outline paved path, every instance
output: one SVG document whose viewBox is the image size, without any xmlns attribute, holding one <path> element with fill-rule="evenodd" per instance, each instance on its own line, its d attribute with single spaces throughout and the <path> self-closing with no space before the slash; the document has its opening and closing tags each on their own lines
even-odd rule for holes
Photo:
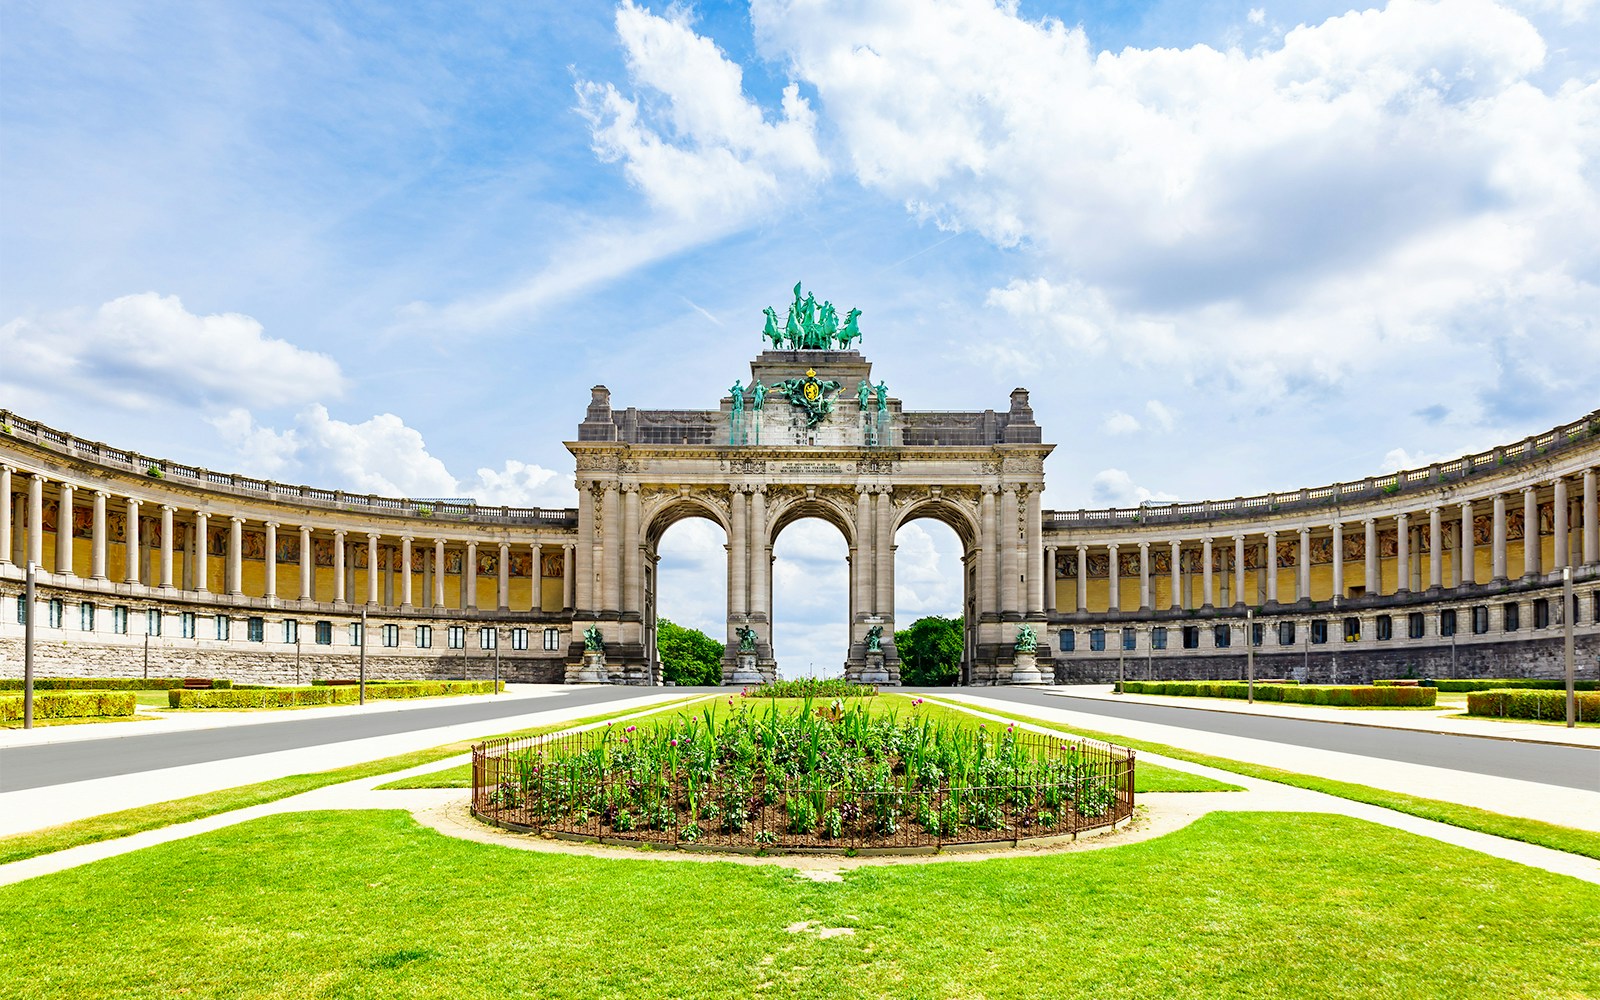
<svg viewBox="0 0 1600 1000">
<path fill-rule="evenodd" d="M 1589 791 L 1600 791 L 1600 750 L 1566 745 L 1415 730 L 1354 719 L 1334 721 L 1234 711 L 1203 706 L 1181 706 L 1089 696 L 1051 689 L 994 687 L 926 692 L 935 695 L 954 692 L 1012 704 L 1022 711 L 1043 708 L 1102 718 L 1093 728 L 1132 735 L 1127 723 L 1149 724 L 1169 729 L 1264 741 L 1284 746 L 1326 751 Z"/>
</svg>

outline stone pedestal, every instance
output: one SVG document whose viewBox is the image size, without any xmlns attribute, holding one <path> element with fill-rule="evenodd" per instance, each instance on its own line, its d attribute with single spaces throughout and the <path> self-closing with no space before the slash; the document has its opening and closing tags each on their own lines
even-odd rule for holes
<svg viewBox="0 0 1600 1000">
<path fill-rule="evenodd" d="M 1035 653 L 1029 653 L 1017 652 L 1014 657 L 1010 680 L 1011 685 L 1036 685 L 1044 683 L 1043 678 L 1038 668 Z"/>
<path fill-rule="evenodd" d="M 870 685 L 887 685 L 891 683 L 890 675 L 885 665 L 885 658 L 883 652 L 879 651 L 868 651 L 865 655 L 865 663 L 861 670 L 859 683 Z"/>
<path fill-rule="evenodd" d="M 566 682 L 570 684 L 604 684 L 609 682 L 604 651 L 584 651 L 582 663 L 576 667 L 568 665 Z"/>
<path fill-rule="evenodd" d="M 757 665 L 757 654 L 753 652 L 738 652 L 736 656 L 735 668 L 729 683 L 737 685 L 761 685 L 764 679 Z"/>
</svg>

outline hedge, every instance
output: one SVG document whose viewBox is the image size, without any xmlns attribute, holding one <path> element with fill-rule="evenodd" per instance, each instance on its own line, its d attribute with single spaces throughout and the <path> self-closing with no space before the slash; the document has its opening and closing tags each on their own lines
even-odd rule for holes
<svg viewBox="0 0 1600 1000">
<path fill-rule="evenodd" d="M 50 678 L 34 679 L 34 690 L 119 690 L 124 691 L 167 690 L 183 687 L 186 678 L 102 678 L 92 677 Z M 22 690 L 25 682 L 20 678 L 2 678 L 0 682 L 0 690 Z M 213 687 L 225 689 L 231 687 L 231 680 L 222 678 L 210 678 Z"/>
<path fill-rule="evenodd" d="M 334 686 L 233 689 L 229 690 L 194 690 L 174 689 L 167 692 L 171 708 L 277 708 L 316 705 L 353 704 L 359 702 L 360 688 L 353 686 Z M 423 698 L 451 695 L 487 694 L 494 692 L 494 681 L 421 681 L 417 682 L 392 682 L 368 685 L 365 696 L 370 700 Z"/>
<path fill-rule="evenodd" d="M 1254 685 L 1255 699 L 1260 701 L 1360 707 L 1425 707 L 1434 706 L 1437 692 L 1434 688 L 1276 684 L 1259 684 Z M 1150 682 L 1128 681 L 1121 686 L 1126 693 L 1230 698 L 1247 699 L 1249 685 L 1240 681 L 1158 681 Z"/>
<path fill-rule="evenodd" d="M 1545 720 L 1566 721 L 1566 696 L 1564 691 L 1517 689 L 1499 689 L 1468 693 L 1468 715 Z M 1600 693 L 1586 692 L 1575 695 L 1575 720 L 1583 722 L 1600 722 Z"/>
<path fill-rule="evenodd" d="M 51 719 L 117 717 L 132 717 L 136 709 L 136 696 L 130 692 L 99 691 L 78 693 L 58 692 L 36 693 L 33 698 L 34 719 Z M 21 721 L 24 716 L 23 696 L 6 695 L 0 697 L 0 722 Z"/>
<path fill-rule="evenodd" d="M 1511 678 L 1504 679 L 1426 680 L 1423 684 L 1435 686 L 1441 691 L 1452 692 L 1467 692 L 1510 689 L 1565 690 L 1565 679 L 1551 679 Z M 1593 691 L 1600 690 L 1600 681 L 1575 681 L 1575 691 Z"/>
</svg>

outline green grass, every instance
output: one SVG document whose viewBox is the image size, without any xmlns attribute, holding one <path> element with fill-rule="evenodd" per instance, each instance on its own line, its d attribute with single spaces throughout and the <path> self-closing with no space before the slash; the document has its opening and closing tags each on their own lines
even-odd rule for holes
<svg viewBox="0 0 1600 1000">
<path fill-rule="evenodd" d="M 977 862 L 869 867 L 847 872 L 842 883 L 812 883 L 783 868 L 534 853 L 447 838 L 395 810 L 274 816 L 0 889 L 0 953 L 7 955 L 7 994 L 21 1000 L 94 994 L 123 997 L 630 997 L 971 998 L 1338 997 L 1356 1000 L 1482 996 L 1542 1000 L 1600 995 L 1600 887 L 1345 817 L 1301 814 L 1212 814 L 1164 838 L 1109 849 Z M 803 921 L 856 932 L 829 939 L 785 929 Z"/>
<path fill-rule="evenodd" d="M 914 712 L 943 723 L 974 728 L 985 722 L 954 705 L 929 701 L 914 706 L 911 696 L 881 693 L 866 701 L 871 715 L 894 713 L 904 721 Z M 1135 792 L 1237 791 L 1241 788 L 1206 777 L 1152 764 L 1138 763 L 1135 770 Z M 469 763 L 433 772 L 413 776 L 378 786 L 382 789 L 450 788 L 469 788 L 473 779 Z M 725 697 L 719 697 L 714 707 L 721 714 L 741 707 L 763 714 L 775 708 L 781 712 L 800 711 L 804 705 L 803 699 L 735 699 L 731 709 Z M 679 714 L 682 709 L 672 708 L 636 720 L 633 724 L 641 726 Z M 813 701 L 813 707 L 823 707 L 829 700 Z M 846 704 L 856 704 L 856 699 L 849 699 Z"/>
<path fill-rule="evenodd" d="M 1499 837 L 1516 840 L 1600 860 L 1600 834 L 1547 822 L 1505 815 L 1483 809 L 1219 757 L 1164 744 L 1106 734 L 1020 714 L 984 707 L 987 713 L 1089 738 L 1115 742 L 1119 745 L 1247 776 L 1320 792 Z M 1149 766 L 1139 762 L 1138 769 Z"/>
<path fill-rule="evenodd" d="M 0 864 L 181 823 L 273 801 L 334 784 L 389 773 L 452 757 L 471 750 L 472 739 L 321 772 L 290 776 L 114 812 L 25 833 L 0 838 Z M 504 734 L 508 736 L 538 735 L 639 712 L 637 707 Z"/>
</svg>

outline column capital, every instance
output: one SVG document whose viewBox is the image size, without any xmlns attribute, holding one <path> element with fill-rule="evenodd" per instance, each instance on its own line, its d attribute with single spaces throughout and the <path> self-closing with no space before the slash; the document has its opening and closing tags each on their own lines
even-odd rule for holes
<svg viewBox="0 0 1600 1000">
<path fill-rule="evenodd" d="M 302 533 L 309 533 L 315 530 L 314 526 L 304 524 L 298 525 L 298 530 Z"/>
<path fill-rule="evenodd" d="M 126 497 L 125 502 L 132 507 L 138 507 L 144 502 L 134 497 Z"/>
<path fill-rule="evenodd" d="M 7 463 L 0 463 L 0 470 L 9 473 L 15 473 L 19 471 L 17 467 Z"/>
<path fill-rule="evenodd" d="M 1147 552 L 1150 545 L 1150 542 L 1146 540 L 1142 540 L 1137 543 L 1142 553 L 1143 552 Z"/>
<path fill-rule="evenodd" d="M 1115 553 L 1119 547 L 1119 543 L 1107 543 L 1107 548 L 1111 553 Z"/>
<path fill-rule="evenodd" d="M 1410 517 L 1409 512 L 1402 511 L 1397 513 L 1395 516 L 1397 523 L 1407 523 Z"/>
<path fill-rule="evenodd" d="M 382 536 L 377 532 L 372 532 L 368 531 L 367 536 L 368 540 L 374 542 L 380 540 Z"/>
<path fill-rule="evenodd" d="M 1076 551 L 1080 554 L 1087 554 L 1088 545 L 1080 543 L 1076 545 Z"/>
<path fill-rule="evenodd" d="M 1297 530 L 1298 535 L 1307 536 L 1311 533 L 1311 528 L 1308 526 L 1303 526 L 1295 530 Z"/>
<path fill-rule="evenodd" d="M 1369 517 L 1364 519 L 1363 524 L 1369 528 L 1375 527 L 1377 520 L 1376 518 Z"/>
<path fill-rule="evenodd" d="M 111 495 L 109 491 L 99 489 L 93 490 L 94 496 L 104 499 L 109 499 Z"/>
<path fill-rule="evenodd" d="M 1270 529 L 1263 533 L 1270 540 L 1275 540 L 1278 534 L 1277 529 Z"/>
<path fill-rule="evenodd" d="M 1337 520 L 1330 523 L 1329 527 L 1330 531 L 1337 532 L 1342 532 L 1343 526 L 1343 522 Z"/>
<path fill-rule="evenodd" d="M 1432 517 L 1436 517 L 1440 515 L 1441 509 L 1437 504 L 1428 508 L 1428 514 Z"/>
<path fill-rule="evenodd" d="M 58 489 L 66 491 L 75 491 L 80 488 L 73 483 L 68 481 L 62 481 L 58 483 Z"/>
<path fill-rule="evenodd" d="M 265 521 L 264 525 L 275 530 L 280 526 L 279 522 L 273 521 Z"/>
<path fill-rule="evenodd" d="M 1525 497 L 1536 493 L 1538 487 L 1534 485 L 1524 486 L 1522 491 Z"/>
<path fill-rule="evenodd" d="M 41 483 L 45 482 L 46 478 L 44 474 L 39 472 L 34 472 L 30 474 L 30 478 Z"/>
<path fill-rule="evenodd" d="M 1241 543 L 1247 540 L 1247 534 L 1235 534 L 1230 537 L 1236 543 Z"/>
<path fill-rule="evenodd" d="M 245 521 L 244 516 L 234 515 L 229 515 L 229 522 L 241 524 Z"/>
<path fill-rule="evenodd" d="M 169 504 L 161 504 L 160 509 L 164 512 L 175 512 L 177 508 L 173 505 Z"/>
<path fill-rule="evenodd" d="M 400 535 L 400 540 L 405 543 L 409 543 L 414 541 L 415 537 L 411 535 Z"/>
<path fill-rule="evenodd" d="M 441 537 L 436 537 L 432 540 L 435 546 L 444 546 L 449 544 L 449 540 Z"/>
<path fill-rule="evenodd" d="M 1202 543 L 1208 545 L 1212 544 L 1213 540 L 1212 536 L 1207 535 L 1202 537 Z M 1301 529 L 1304 530 L 1309 530 L 1307 529 Z"/>
<path fill-rule="evenodd" d="M 336 538 L 343 539 L 348 535 L 348 529 L 336 528 L 331 532 Z"/>
<path fill-rule="evenodd" d="M 511 543 L 506 541 L 502 541 L 497 543 L 499 549 L 503 552 L 508 551 L 510 547 Z"/>
<path fill-rule="evenodd" d="M 633 482 L 625 482 L 620 484 L 620 490 L 624 493 L 638 493 L 640 490 L 640 484 Z"/>
</svg>

